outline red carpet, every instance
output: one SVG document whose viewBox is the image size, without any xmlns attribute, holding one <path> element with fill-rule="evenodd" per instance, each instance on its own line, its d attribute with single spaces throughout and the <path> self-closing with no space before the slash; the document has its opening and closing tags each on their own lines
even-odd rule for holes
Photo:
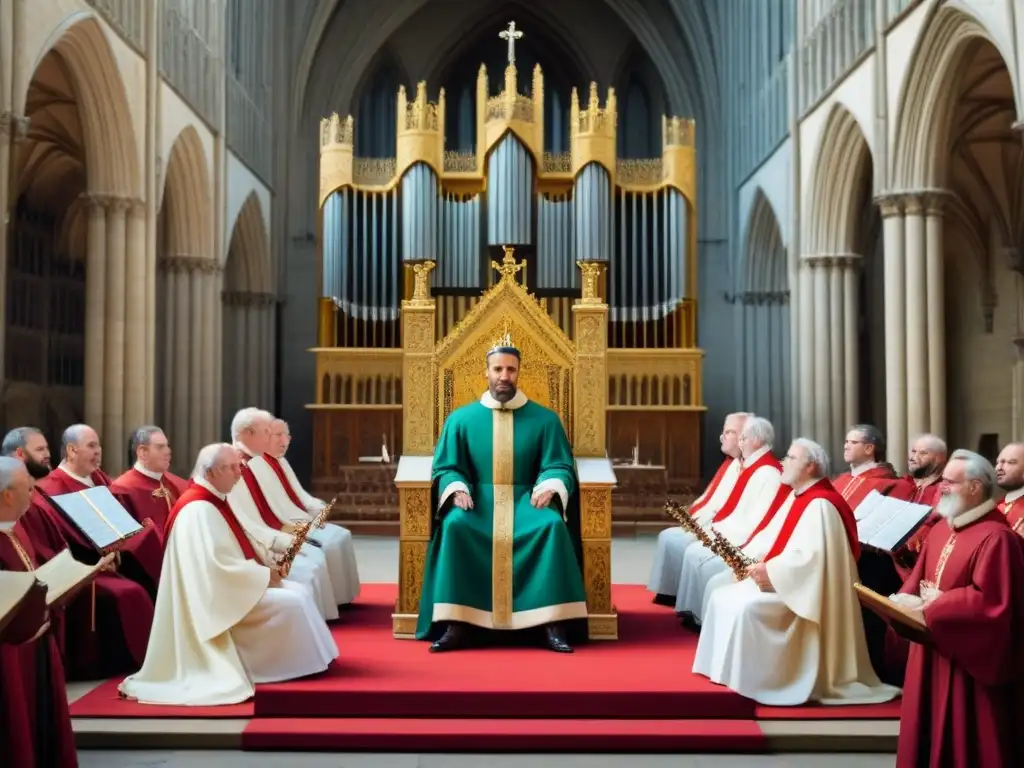
<svg viewBox="0 0 1024 768">
<path fill-rule="evenodd" d="M 620 614 L 620 641 L 582 645 L 570 656 L 530 647 L 487 648 L 433 656 L 424 642 L 393 640 L 390 619 L 397 587 L 392 584 L 365 584 L 358 602 L 333 625 L 341 656 L 323 676 L 259 687 L 253 702 L 227 707 L 166 707 L 142 705 L 117 698 L 117 680 L 105 683 L 70 706 L 75 718 L 253 718 L 243 733 L 243 747 L 256 750 L 495 751 L 610 752 L 764 752 L 767 742 L 756 720 L 898 719 L 900 702 L 863 707 L 763 707 L 690 672 L 698 637 L 680 627 L 668 608 L 654 605 L 642 586 L 615 586 L 613 595 Z"/>
</svg>

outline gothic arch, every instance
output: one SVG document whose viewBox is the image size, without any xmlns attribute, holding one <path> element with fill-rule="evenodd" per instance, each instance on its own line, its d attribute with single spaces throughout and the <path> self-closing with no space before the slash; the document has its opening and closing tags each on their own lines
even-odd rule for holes
<svg viewBox="0 0 1024 768">
<path fill-rule="evenodd" d="M 213 204 L 208 163 L 201 140 L 195 128 L 189 125 L 182 130 L 174 142 L 167 167 L 160 210 L 164 220 L 164 230 L 163 257 L 215 258 L 212 214 Z"/>
<path fill-rule="evenodd" d="M 144 194 L 134 124 L 125 89 L 116 61 L 101 25 L 92 14 L 81 13 L 72 15 L 56 30 L 43 48 L 36 62 L 36 67 L 51 50 L 66 63 L 76 94 L 81 101 L 80 113 L 84 139 L 89 192 L 139 198 Z M 28 93 L 27 85 L 24 93 L 19 95 L 20 111 L 24 111 Z"/>
<path fill-rule="evenodd" d="M 963 74 L 962 60 L 969 54 L 971 42 L 980 39 L 989 42 L 998 51 L 1004 62 L 1012 61 L 981 22 L 959 9 L 939 5 L 925 24 L 923 33 L 912 56 L 899 101 L 892 158 L 891 188 L 895 190 L 940 188 L 945 185 L 952 125 L 951 115 L 960 90 L 958 84 Z M 1007 66 L 1014 93 L 1020 93 L 1013 66 Z"/>
<path fill-rule="evenodd" d="M 813 165 L 815 169 L 808 189 L 805 208 L 807 212 L 805 252 L 812 254 L 838 254 L 854 252 L 860 216 L 859 197 L 866 177 L 870 175 L 872 164 L 871 153 L 864 133 L 852 113 L 842 104 L 837 103 L 833 107 L 825 123 L 818 146 L 818 155 Z"/>
<path fill-rule="evenodd" d="M 745 249 L 746 262 L 745 281 L 747 291 L 780 292 L 788 291 L 788 280 L 786 250 L 777 216 L 769 200 L 760 187 L 755 194 L 751 209 L 749 221 L 746 228 Z"/>
<path fill-rule="evenodd" d="M 247 198 L 241 208 L 232 230 L 225 267 L 225 290 L 253 293 L 271 293 L 273 283 L 265 218 L 258 195 L 253 191 Z"/>
</svg>

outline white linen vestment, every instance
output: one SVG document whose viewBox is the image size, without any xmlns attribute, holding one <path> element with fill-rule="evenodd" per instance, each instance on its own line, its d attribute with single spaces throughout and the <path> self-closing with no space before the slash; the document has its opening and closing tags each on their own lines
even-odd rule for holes
<svg viewBox="0 0 1024 768">
<path fill-rule="evenodd" d="M 647 588 L 651 592 L 657 595 L 676 596 L 678 592 L 682 561 L 685 550 L 696 541 L 695 537 L 677 525 L 659 532 L 656 551 Z M 695 518 L 700 524 L 705 525 L 714 517 L 729 497 L 740 474 L 742 465 L 740 459 L 732 459 L 718 485 L 713 488 L 709 487 L 690 507 L 702 506 Z"/>
<path fill-rule="evenodd" d="M 283 553 L 294 539 L 293 535 L 272 528 L 264 523 L 256 503 L 245 482 L 241 480 L 234 487 L 228 497 L 232 510 L 249 536 L 256 544 L 257 553 L 265 563 L 271 564 L 271 553 Z M 304 542 L 290 569 L 289 579 L 306 585 L 312 593 L 319 610 L 324 619 L 330 621 L 339 618 L 338 603 L 334 595 L 324 553 L 314 546 Z"/>
<path fill-rule="evenodd" d="M 227 705 L 244 701 L 253 696 L 255 684 L 285 681 L 325 671 L 339 651 L 307 588 L 284 579 L 281 588 L 268 588 L 271 569 L 245 556 L 242 546 L 218 509 L 210 501 L 188 501 L 178 512 L 167 540 L 150 641 L 142 669 L 122 682 L 120 692 L 145 704 L 197 706 Z M 219 499 L 226 498 L 202 480 L 196 482 Z"/>
<path fill-rule="evenodd" d="M 867 704 L 888 701 L 899 695 L 900 689 L 880 683 L 869 660 L 859 604 L 852 585 L 857 581 L 857 569 L 840 515 L 833 505 L 820 497 L 809 501 L 783 551 L 767 562 L 767 573 L 776 592 L 761 592 L 752 578 L 718 589 L 711 595 L 692 670 L 761 704 L 797 706 L 813 700 L 826 704 Z"/>
<path fill-rule="evenodd" d="M 302 508 L 296 505 L 266 457 L 253 457 L 248 460 L 247 465 L 256 479 L 274 515 L 283 523 L 291 523 L 297 520 L 308 521 L 325 506 L 324 502 L 306 493 L 290 465 L 284 458 L 276 459 L 291 489 L 302 503 Z M 342 526 L 328 523 L 324 527 L 311 533 L 309 538 L 321 545 L 330 578 L 336 604 L 349 604 L 359 595 L 360 582 L 351 533 Z M 249 453 L 242 444 L 236 443 L 235 448 Z"/>
<path fill-rule="evenodd" d="M 781 485 L 781 469 L 773 464 L 760 466 L 752 473 L 734 510 L 726 519 L 711 526 L 736 546 L 740 546 L 746 542 L 770 508 Z M 707 583 L 725 564 L 699 541 L 686 548 L 682 560 L 675 606 L 676 613 L 689 613 L 699 624 L 703 597 Z M 761 448 L 744 461 L 745 466 L 751 466 L 769 452 L 767 448 Z"/>
</svg>

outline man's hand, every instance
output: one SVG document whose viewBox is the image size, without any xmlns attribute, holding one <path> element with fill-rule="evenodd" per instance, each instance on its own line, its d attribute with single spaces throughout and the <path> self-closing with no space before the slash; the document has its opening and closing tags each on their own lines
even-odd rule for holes
<svg viewBox="0 0 1024 768">
<path fill-rule="evenodd" d="M 282 577 L 279 571 L 275 568 L 271 568 L 271 572 L 268 587 L 271 588 L 280 588 L 282 585 Z"/>
<path fill-rule="evenodd" d="M 287 522 L 282 524 L 281 530 L 286 533 L 294 535 L 298 532 L 298 527 L 293 523 Z"/>
<path fill-rule="evenodd" d="M 533 507 L 540 509 L 547 508 L 550 504 L 554 495 L 554 490 L 545 490 L 543 491 L 535 491 L 531 497 L 531 503 Z"/>
<path fill-rule="evenodd" d="M 98 564 L 99 565 L 98 572 L 115 572 L 117 569 L 118 552 L 110 552 L 101 558 Z"/>
<path fill-rule="evenodd" d="M 460 509 L 465 510 L 469 510 L 474 508 L 474 503 L 471 497 L 467 492 L 459 490 L 455 492 L 453 499 L 454 505 Z"/>
<path fill-rule="evenodd" d="M 16 614 L 0 636 L 0 642 L 11 644 L 21 644 L 35 639 L 47 625 L 49 617 L 48 607 L 46 602 L 47 588 L 45 584 L 37 581 L 30 589 L 26 597 L 18 609 Z"/>
<path fill-rule="evenodd" d="M 775 591 L 767 572 L 767 567 L 765 563 L 755 563 L 747 567 L 747 574 L 756 584 L 761 592 L 773 592 Z"/>
</svg>

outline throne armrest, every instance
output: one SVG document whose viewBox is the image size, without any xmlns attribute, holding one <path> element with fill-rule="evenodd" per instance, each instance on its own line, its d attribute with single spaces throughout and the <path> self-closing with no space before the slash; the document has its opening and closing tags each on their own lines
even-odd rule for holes
<svg viewBox="0 0 1024 768">
<path fill-rule="evenodd" d="M 613 488 L 617 483 L 617 478 L 610 459 L 606 457 L 579 457 L 575 459 L 577 474 L 580 486 Z"/>
<path fill-rule="evenodd" d="M 394 482 L 398 488 L 408 487 L 415 488 L 429 487 L 431 483 L 433 455 L 419 456 L 402 455 L 399 460 Z"/>
</svg>

